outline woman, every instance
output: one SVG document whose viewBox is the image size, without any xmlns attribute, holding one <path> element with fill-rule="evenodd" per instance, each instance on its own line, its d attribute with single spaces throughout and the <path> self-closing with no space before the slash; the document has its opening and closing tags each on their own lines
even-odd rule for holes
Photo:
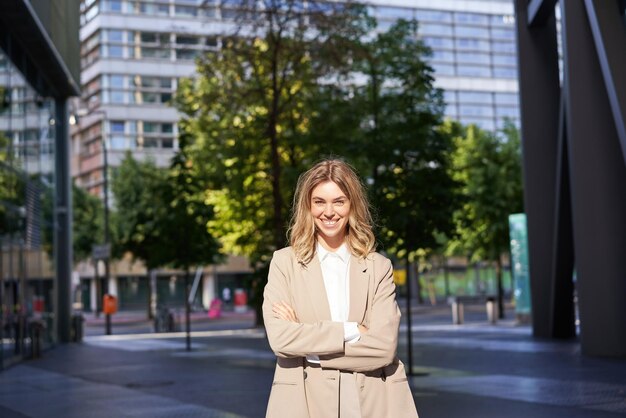
<svg viewBox="0 0 626 418">
<path fill-rule="evenodd" d="M 263 313 L 269 342 L 278 359 L 266 415 L 270 418 L 329 418 L 333 417 L 350 418 L 370 417 L 375 418 L 416 418 L 417 414 L 402 363 L 396 357 L 400 313 L 395 300 L 395 288 L 390 260 L 374 252 L 375 242 L 367 200 L 361 183 L 350 166 L 340 160 L 324 160 L 300 176 L 296 190 L 289 236 L 291 246 L 275 252 L 271 262 L 268 281 L 264 293 Z"/>
</svg>

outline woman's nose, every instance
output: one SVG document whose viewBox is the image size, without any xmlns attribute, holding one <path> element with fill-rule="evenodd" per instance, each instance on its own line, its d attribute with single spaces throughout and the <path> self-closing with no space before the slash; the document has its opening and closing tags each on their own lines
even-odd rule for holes
<svg viewBox="0 0 626 418">
<path fill-rule="evenodd" d="M 326 204 L 324 210 L 324 215 L 329 218 L 331 218 L 334 214 L 334 209 L 332 204 Z"/>
</svg>

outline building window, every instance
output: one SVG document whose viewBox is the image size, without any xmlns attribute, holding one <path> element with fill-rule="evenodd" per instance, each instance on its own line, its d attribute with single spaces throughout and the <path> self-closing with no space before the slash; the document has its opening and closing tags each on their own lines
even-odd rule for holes
<svg viewBox="0 0 626 418">
<path fill-rule="evenodd" d="M 491 25 L 495 27 L 499 26 L 500 27 L 511 27 L 515 22 L 515 17 L 512 15 L 492 15 L 490 18 Z"/>
<path fill-rule="evenodd" d="M 458 36 L 465 37 L 482 38 L 486 38 L 488 39 L 490 35 L 488 27 L 484 27 L 462 26 L 455 26 L 455 34 Z"/>
<path fill-rule="evenodd" d="M 380 19 L 393 19 L 391 20 L 402 19 L 409 20 L 413 19 L 413 10 L 408 8 L 394 7 L 374 7 L 376 17 Z"/>
<path fill-rule="evenodd" d="M 433 37 L 422 37 L 425 44 L 433 49 L 454 49 L 454 44 L 453 39 L 449 38 Z"/>
<path fill-rule="evenodd" d="M 455 60 L 455 55 L 452 51 L 438 50 L 434 50 L 429 58 L 429 61 L 436 62 L 440 62 L 453 63 Z"/>
<path fill-rule="evenodd" d="M 108 45 L 106 51 L 107 51 L 104 55 L 105 57 L 114 58 L 123 58 L 123 47 L 119 45 Z"/>
<path fill-rule="evenodd" d="M 455 43 L 458 50 L 475 50 L 489 52 L 490 48 L 489 41 L 469 38 L 457 38 Z"/>
<path fill-rule="evenodd" d="M 452 22 L 452 13 L 450 12 L 439 11 L 425 10 L 415 10 L 415 18 L 420 22 L 424 21 L 448 23 Z"/>
<path fill-rule="evenodd" d="M 459 101 L 466 103 L 485 104 L 491 105 L 493 101 L 491 92 L 464 91 L 458 91 Z"/>
<path fill-rule="evenodd" d="M 453 36 L 452 30 L 452 26 L 448 25 L 437 24 L 429 23 L 422 23 L 424 24 L 419 24 L 418 29 L 419 34 L 422 35 L 448 36 L 451 37 Z"/>
<path fill-rule="evenodd" d="M 458 12 L 454 14 L 454 19 L 456 23 L 468 23 L 487 26 L 488 24 L 488 16 L 483 14 L 469 13 L 462 13 Z"/>
<path fill-rule="evenodd" d="M 457 65 L 457 75 L 465 77 L 491 77 L 492 73 L 491 68 L 487 66 L 469 65 Z"/>
<path fill-rule="evenodd" d="M 189 17 L 194 17 L 198 16 L 198 8 L 194 6 L 182 6 L 176 5 L 175 8 L 175 14 L 176 16 Z"/>
<path fill-rule="evenodd" d="M 519 118 L 519 109 L 516 107 L 512 107 L 500 106 L 496 108 L 496 116 L 500 118 L 508 117 L 509 118 Z"/>
<path fill-rule="evenodd" d="M 137 140 L 137 146 L 140 148 L 173 148 L 174 144 L 174 123 L 164 123 L 149 121 L 139 121 L 138 125 L 140 130 Z"/>
<path fill-rule="evenodd" d="M 497 54 L 493 56 L 493 61 L 494 65 L 505 65 L 516 66 L 517 64 L 517 56 L 515 55 L 501 55 Z"/>
<path fill-rule="evenodd" d="M 516 79 L 517 77 L 517 69 L 515 68 L 499 67 L 494 67 L 493 71 L 494 77 L 499 78 Z"/>
<path fill-rule="evenodd" d="M 101 0 L 103 11 L 108 11 L 112 12 L 121 13 L 122 11 L 122 1 L 120 0 Z"/>
<path fill-rule="evenodd" d="M 490 65 L 490 55 L 485 53 L 477 53 L 457 52 L 456 56 L 458 64 L 459 63 L 479 64 Z"/>
<path fill-rule="evenodd" d="M 515 44 L 514 42 L 504 41 L 492 41 L 492 48 L 494 52 L 502 52 L 507 53 L 516 54 L 516 49 Z"/>
<path fill-rule="evenodd" d="M 461 103 L 459 106 L 459 113 L 461 117 L 468 116 L 492 117 L 494 112 L 492 106 L 470 105 Z"/>
<path fill-rule="evenodd" d="M 512 29 L 494 28 L 492 30 L 492 37 L 495 38 L 500 39 L 515 40 L 515 34 L 513 30 Z"/>
<path fill-rule="evenodd" d="M 518 105 L 519 103 L 519 95 L 516 93 L 502 93 L 496 92 L 495 95 L 495 101 L 497 105 L 502 105 L 502 104 L 506 105 L 509 104 L 514 105 Z"/>
<path fill-rule="evenodd" d="M 110 126 L 112 134 L 113 133 L 124 133 L 124 129 L 125 123 L 124 121 L 110 121 Z"/>
<path fill-rule="evenodd" d="M 435 63 L 431 64 L 431 65 L 437 75 L 449 76 L 453 76 L 455 73 L 454 65 L 450 64 L 446 64 Z"/>
<path fill-rule="evenodd" d="M 172 99 L 172 82 L 171 78 L 161 77 L 154 77 L 137 75 L 133 77 L 132 95 L 135 103 L 166 103 Z"/>
</svg>

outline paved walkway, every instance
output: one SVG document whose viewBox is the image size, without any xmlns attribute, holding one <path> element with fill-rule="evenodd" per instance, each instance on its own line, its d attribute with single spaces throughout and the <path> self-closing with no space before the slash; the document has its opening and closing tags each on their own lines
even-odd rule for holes
<svg viewBox="0 0 626 418">
<path fill-rule="evenodd" d="M 185 333 L 94 336 L 86 337 L 84 343 L 58 347 L 45 353 L 41 359 L 25 362 L 0 373 L 0 414 L 2 418 L 25 417 L 218 417 L 222 418 L 263 417 L 273 373 L 274 359 L 261 329 L 208 329 L 192 333 L 192 352 L 185 351 Z M 420 309 L 413 319 L 414 374 L 410 381 L 421 418 L 489 418 L 493 417 L 610 418 L 626 416 L 626 361 L 582 357 L 577 342 L 542 341 L 532 338 L 528 327 L 518 327 L 511 321 L 504 321 L 495 326 L 487 324 L 474 315 L 474 322 L 455 327 L 439 320 L 446 308 Z M 406 327 L 402 326 L 399 354 L 406 363 Z"/>
</svg>

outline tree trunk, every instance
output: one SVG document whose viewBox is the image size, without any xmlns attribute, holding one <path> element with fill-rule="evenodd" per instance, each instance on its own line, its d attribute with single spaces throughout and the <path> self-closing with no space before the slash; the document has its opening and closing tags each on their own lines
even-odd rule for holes
<svg viewBox="0 0 626 418">
<path fill-rule="evenodd" d="M 450 295 L 449 278 L 449 270 L 447 261 L 447 257 L 443 256 L 443 265 L 444 275 L 445 295 L 447 299 Z"/>
<path fill-rule="evenodd" d="M 155 269 L 149 269 L 148 272 L 148 312 L 147 312 L 149 321 L 150 320 L 154 319 L 157 311 L 158 300 L 157 285 L 157 277 Z"/>
<path fill-rule="evenodd" d="M 498 307 L 499 315 L 499 319 L 504 319 L 505 317 L 503 298 L 504 298 L 503 292 L 502 275 L 503 277 L 502 270 L 502 266 L 501 257 L 499 254 L 496 259 L 496 271 L 497 289 Z"/>
<path fill-rule="evenodd" d="M 477 295 L 481 293 L 482 293 L 482 287 L 481 283 L 479 267 L 479 263 L 475 262 L 473 265 L 474 269 L 474 274 L 475 292 Z"/>
<path fill-rule="evenodd" d="M 421 291 L 422 289 L 422 285 L 420 279 L 419 268 L 419 264 L 417 261 L 415 264 L 415 274 L 416 282 L 417 300 L 420 305 L 424 304 L 424 302 Z M 408 279 L 408 271 L 407 273 L 407 281 Z"/>
</svg>

